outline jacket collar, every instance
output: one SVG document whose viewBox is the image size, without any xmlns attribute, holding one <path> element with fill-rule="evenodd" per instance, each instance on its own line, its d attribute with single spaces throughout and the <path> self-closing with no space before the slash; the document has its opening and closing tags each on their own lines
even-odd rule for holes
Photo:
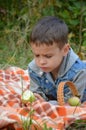
<svg viewBox="0 0 86 130">
<path fill-rule="evenodd" d="M 72 66 L 79 57 L 78 58 L 78 54 L 77 56 L 72 49 L 73 48 L 71 48 L 68 53 L 67 56 L 66 55 L 63 59 L 63 61 L 60 68 L 58 73 L 58 77 L 63 76 Z"/>
</svg>

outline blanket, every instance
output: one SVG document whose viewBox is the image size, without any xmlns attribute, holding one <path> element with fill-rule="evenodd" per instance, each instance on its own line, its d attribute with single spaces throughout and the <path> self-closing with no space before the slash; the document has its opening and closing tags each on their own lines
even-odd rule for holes
<svg viewBox="0 0 86 130">
<path fill-rule="evenodd" d="M 4 70 L 0 70 L 0 129 L 3 130 L 10 130 L 8 129 L 15 130 L 33 130 L 37 129 L 38 130 L 42 130 L 45 128 L 52 128 L 52 130 L 65 130 L 69 125 L 75 121 L 75 120 L 80 119 L 86 120 L 86 103 L 84 103 L 80 106 L 74 107 L 72 107 L 68 105 L 61 106 L 57 105 L 54 105 L 50 103 L 45 101 L 40 95 L 39 97 L 41 98 L 36 98 L 36 100 L 34 102 L 30 103 L 31 102 L 26 103 L 22 103 L 21 96 L 23 91 L 29 89 L 30 85 L 30 80 L 28 75 L 28 71 L 17 67 L 9 67 L 9 68 Z"/>
</svg>

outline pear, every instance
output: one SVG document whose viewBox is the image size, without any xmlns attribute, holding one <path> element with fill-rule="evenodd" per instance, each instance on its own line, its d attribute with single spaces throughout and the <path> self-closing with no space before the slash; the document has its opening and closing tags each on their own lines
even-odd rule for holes
<svg viewBox="0 0 86 130">
<path fill-rule="evenodd" d="M 81 104 L 80 98 L 76 96 L 74 96 L 68 99 L 68 101 L 69 105 L 74 106 L 80 106 Z"/>
<path fill-rule="evenodd" d="M 36 98 L 35 97 L 33 93 L 34 92 L 29 91 L 31 90 L 25 90 L 27 91 L 23 92 L 21 99 L 23 103 L 25 103 L 30 102 L 30 103 L 34 102 Z"/>
</svg>

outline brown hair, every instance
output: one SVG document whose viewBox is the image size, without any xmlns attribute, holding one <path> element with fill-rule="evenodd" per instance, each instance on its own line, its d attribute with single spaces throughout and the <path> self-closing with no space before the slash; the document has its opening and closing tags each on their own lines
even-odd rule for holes
<svg viewBox="0 0 86 130">
<path fill-rule="evenodd" d="M 45 17 L 44 17 L 40 20 L 39 20 L 33 29 L 31 34 L 30 37 L 30 42 L 31 44 L 42 45 L 40 44 L 53 45 L 51 44 L 56 43 L 60 49 L 61 48 L 67 43 L 68 43 L 68 28 L 64 21 L 59 19 L 60 18 L 58 18 L 54 16 L 47 16 Z"/>
</svg>

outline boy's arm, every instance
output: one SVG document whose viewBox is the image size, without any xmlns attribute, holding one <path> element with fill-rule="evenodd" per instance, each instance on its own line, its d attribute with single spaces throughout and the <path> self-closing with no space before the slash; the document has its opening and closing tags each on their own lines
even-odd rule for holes
<svg viewBox="0 0 86 130">
<path fill-rule="evenodd" d="M 40 96 L 42 96 L 47 102 L 48 99 L 45 94 L 42 90 L 43 89 L 39 86 L 41 85 L 38 85 L 36 81 L 30 77 L 30 90 L 34 93 L 40 94 Z"/>
<path fill-rule="evenodd" d="M 81 71 L 75 76 L 75 78 L 73 80 L 74 84 L 75 84 L 81 96 L 81 100 L 84 101 L 86 101 L 86 69 L 85 69 Z"/>
</svg>

